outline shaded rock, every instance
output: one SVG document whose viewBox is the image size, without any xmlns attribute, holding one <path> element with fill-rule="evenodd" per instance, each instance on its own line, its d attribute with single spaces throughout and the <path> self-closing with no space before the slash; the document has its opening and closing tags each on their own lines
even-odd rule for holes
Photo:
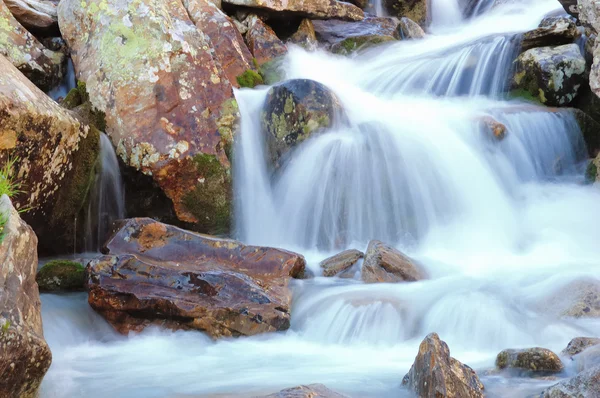
<svg viewBox="0 0 600 398">
<path fill-rule="evenodd" d="M 294 1 L 262 0 L 222 0 L 224 4 L 261 9 L 270 13 L 287 15 L 292 14 L 298 14 L 313 19 L 328 19 L 332 18 L 337 19 L 358 21 L 363 19 L 364 15 L 363 11 L 354 5 L 349 3 L 333 0 L 316 0 Z"/>
<path fill-rule="evenodd" d="M 106 249 L 110 255 L 91 261 L 86 270 L 90 305 L 101 314 L 120 332 L 139 331 L 150 325 L 158 325 L 172 329 L 194 329 L 204 331 L 214 337 L 248 335 L 288 329 L 290 321 L 291 290 L 288 285 L 291 279 L 304 272 L 305 260 L 301 255 L 277 249 L 244 245 L 239 242 L 197 234 L 145 218 L 124 220 L 115 227 L 115 233 L 107 240 Z"/>
<path fill-rule="evenodd" d="M 32 229 L 20 218 L 18 213 L 12 206 L 7 196 L 1 196 L 0 201 L 0 214 L 4 220 L 1 230 L 2 240 L 0 251 L 0 305 L 0 397 L 37 398 L 40 384 L 51 363 L 52 355 L 43 335 L 40 298 L 35 278 L 37 267 L 37 239 Z"/>
<path fill-rule="evenodd" d="M 537 29 L 524 33 L 522 37 L 521 50 L 526 51 L 533 48 L 539 47 L 552 46 L 573 43 L 580 35 L 574 20 L 564 16 L 556 16 L 544 18 Z"/>
<path fill-rule="evenodd" d="M 308 385 L 304 385 L 296 387 L 285 389 L 277 393 L 272 394 L 262 397 L 265 398 L 345 398 L 346 396 L 340 394 L 328 389 L 325 385 L 321 384 L 312 384 Z"/>
<path fill-rule="evenodd" d="M 394 248 L 376 240 L 371 240 L 366 251 L 362 268 L 361 279 L 368 283 L 406 282 L 417 281 L 425 278 L 425 273 L 408 257 Z"/>
<path fill-rule="evenodd" d="M 64 54 L 52 51 L 46 48 L 14 18 L 4 1 L 0 1 L 0 54 L 7 58 L 11 63 L 40 88 L 47 91 L 59 83 L 62 79 L 64 73 L 63 66 L 65 61 Z"/>
<path fill-rule="evenodd" d="M 290 150 L 316 132 L 333 125 L 334 121 L 342 111 L 341 105 L 334 93 L 321 83 L 305 79 L 296 79 L 286 81 L 271 88 L 268 92 L 262 112 L 262 126 L 266 136 L 266 141 L 271 159 L 275 167 L 279 166 L 280 158 Z"/>
<path fill-rule="evenodd" d="M 29 30 L 38 33 L 53 34 L 58 33 L 57 2 L 45 0 L 3 0 L 6 5 L 17 21 Z"/>
<path fill-rule="evenodd" d="M 158 0 L 149 6 L 144 1 L 124 0 L 93 0 L 82 3 L 76 0 L 62 0 L 59 5 L 59 20 L 63 36 L 69 45 L 78 79 L 86 83 L 91 104 L 106 114 L 106 130 L 125 165 L 150 177 L 172 202 L 177 219 L 170 221 L 184 223 L 196 230 L 215 233 L 227 231 L 229 227 L 231 202 L 231 178 L 229 154 L 237 124 L 238 111 L 231 84 L 223 72 L 209 35 L 197 28 L 202 22 L 201 18 L 196 25 L 189 16 L 196 15 L 192 6 L 188 9 L 179 1 Z M 206 31 L 212 31 L 213 26 L 209 24 Z"/>
<path fill-rule="evenodd" d="M 600 396 L 600 366 L 583 372 L 575 377 L 557 384 L 548 388 L 540 394 L 540 398 L 595 398 Z"/>
<path fill-rule="evenodd" d="M 513 87 L 523 89 L 527 91 L 542 103 L 551 106 L 568 105 L 576 96 L 579 88 L 584 80 L 585 62 L 576 43 L 561 46 L 533 48 L 523 53 L 516 59 L 516 70 L 513 79 Z"/>
<path fill-rule="evenodd" d="M 261 72 L 266 73 L 262 70 L 272 66 L 268 64 L 275 62 L 287 53 L 287 48 L 283 42 L 278 38 L 274 31 L 257 16 L 253 14 L 247 17 L 248 25 L 248 30 L 245 37 L 246 42 L 250 51 L 254 57 L 256 64 L 261 68 Z M 270 79 L 263 75 L 263 79 L 269 84 L 275 83 L 271 80 L 279 80 L 278 78 L 274 79 Z"/>
<path fill-rule="evenodd" d="M 36 278 L 40 291 L 45 292 L 69 291 L 84 290 L 85 274 L 83 265 L 77 262 L 65 260 L 54 260 L 45 264 L 38 272 Z"/>
<path fill-rule="evenodd" d="M 567 13 L 572 16 L 577 18 L 579 13 L 578 6 L 577 7 L 578 1 L 576 0 L 558 0 L 559 2 Z"/>
<path fill-rule="evenodd" d="M 422 27 L 426 27 L 430 22 L 430 18 L 428 10 L 428 0 L 383 0 L 383 5 L 389 15 L 399 18 L 405 17 L 415 22 Z"/>
<path fill-rule="evenodd" d="M 78 121 L 71 112 L 65 110 L 36 87 L 5 58 L 0 55 L 0 68 L 3 72 L 0 76 L 0 129 L 2 137 L 0 141 L 0 166 L 11 159 L 20 159 L 14 166 L 14 172 L 19 178 L 22 184 L 22 192 L 14 198 L 15 207 L 32 209 L 22 215 L 40 237 L 40 250 L 52 253 L 72 252 L 74 231 L 78 215 L 85 202 L 87 193 L 93 180 L 94 167 L 99 151 L 99 133 Z"/>
<path fill-rule="evenodd" d="M 364 255 L 360 250 L 351 249 L 342 252 L 326 259 L 320 262 L 319 266 L 323 269 L 323 276 L 329 277 L 334 276 L 347 270 L 353 266 L 359 259 L 363 258 Z"/>
<path fill-rule="evenodd" d="M 600 182 L 600 152 L 596 158 L 590 160 L 586 169 L 585 176 L 587 182 L 592 183 Z"/>
<path fill-rule="evenodd" d="M 415 39 L 420 39 L 425 37 L 425 33 L 421 27 L 417 23 L 406 17 L 401 17 L 396 32 L 396 37 L 402 40 Z"/>
<path fill-rule="evenodd" d="M 484 387 L 474 370 L 468 366 L 451 357 L 449 349 L 446 343 L 435 333 L 428 334 L 420 345 L 419 351 L 409 372 L 403 378 L 402 385 L 406 386 L 413 391 L 421 398 L 437 398 L 441 397 L 456 398 L 475 398 L 484 397 Z"/>
<path fill-rule="evenodd" d="M 580 353 L 590 347 L 596 345 L 600 345 L 600 338 L 586 337 L 578 337 L 573 339 L 569 342 L 567 346 L 561 353 L 563 355 L 574 356 Z"/>
<path fill-rule="evenodd" d="M 496 366 L 500 369 L 504 369 L 508 368 L 517 369 L 534 372 L 551 373 L 556 373 L 562 371 L 564 367 L 559 357 L 554 353 L 548 349 L 537 347 L 532 348 L 518 350 L 512 349 L 503 350 L 499 353 L 496 359 Z"/>
<path fill-rule="evenodd" d="M 598 123 L 597 119 L 592 118 L 589 114 L 579 109 L 570 109 L 576 120 L 583 135 L 588 151 L 590 157 L 595 157 L 600 151 L 600 123 Z M 583 108 L 592 110 L 594 115 L 600 116 L 597 111 L 593 111 L 593 105 L 600 105 L 600 99 L 590 92 L 586 86 L 582 91 L 586 91 L 589 93 L 589 97 L 585 96 L 579 100 L 579 93 L 577 103 L 578 107 L 583 102 L 583 98 L 590 98 L 589 107 L 585 106 Z"/>
<path fill-rule="evenodd" d="M 301 21 L 297 31 L 290 37 L 289 42 L 300 46 L 309 51 L 315 50 L 318 45 L 314 26 L 313 22 L 309 19 L 306 18 Z"/>
<path fill-rule="evenodd" d="M 321 47 L 331 52 L 345 55 L 357 50 L 381 43 L 395 40 L 396 38 L 399 22 L 396 18 L 378 17 L 367 16 L 361 22 L 346 22 L 337 20 L 313 21 L 316 37 Z"/>
</svg>

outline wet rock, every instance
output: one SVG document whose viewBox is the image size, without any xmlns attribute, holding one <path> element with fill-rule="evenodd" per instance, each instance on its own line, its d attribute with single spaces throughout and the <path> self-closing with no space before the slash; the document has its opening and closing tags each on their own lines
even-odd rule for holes
<svg viewBox="0 0 600 398">
<path fill-rule="evenodd" d="M 248 26 L 248 30 L 245 37 L 246 42 L 250 51 L 254 57 L 255 63 L 259 66 L 262 77 L 267 84 L 273 84 L 282 79 L 277 73 L 278 66 L 277 64 L 280 60 L 287 52 L 287 48 L 283 42 L 278 38 L 274 31 L 257 16 L 253 14 L 247 17 Z"/>
<path fill-rule="evenodd" d="M 125 165 L 151 178 L 171 201 L 177 219 L 169 221 L 183 223 L 196 230 L 215 233 L 225 232 L 229 229 L 231 202 L 231 188 L 230 153 L 239 115 L 231 84 L 224 72 L 209 35 L 198 28 L 203 20 L 192 21 L 189 15 L 198 15 L 188 1 L 188 9 L 179 1 L 158 0 L 149 5 L 145 0 L 93 0 L 82 3 L 76 0 L 62 0 L 59 5 L 59 20 L 63 36 L 71 49 L 78 80 L 85 82 L 91 103 L 106 115 L 106 130 Z M 207 33 L 215 27 L 210 24 L 206 27 Z"/>
<path fill-rule="evenodd" d="M 556 305 L 558 310 L 559 314 L 563 316 L 579 318 L 584 317 L 600 317 L 600 282 L 585 280 L 579 280 L 568 284 L 556 294 L 555 298 L 551 303 Z"/>
<path fill-rule="evenodd" d="M 272 394 L 262 397 L 265 398 L 345 398 L 346 396 L 340 394 L 328 389 L 325 385 L 321 384 L 312 384 L 308 385 L 304 385 L 296 387 L 285 389 L 277 393 Z"/>
<path fill-rule="evenodd" d="M 337 20 L 313 21 L 316 36 L 320 46 L 329 51 L 334 53 L 346 55 L 358 50 L 382 43 L 396 40 L 397 30 L 399 22 L 396 18 L 378 17 L 370 17 L 370 16 L 359 22 L 346 22 Z"/>
<path fill-rule="evenodd" d="M 420 345 L 419 351 L 409 372 L 403 377 L 402 385 L 406 386 L 413 391 L 421 398 L 437 398 L 441 397 L 456 398 L 484 398 L 484 387 L 474 370 L 468 366 L 451 357 L 449 349 L 446 343 L 435 333 L 428 334 Z"/>
<path fill-rule="evenodd" d="M 290 37 L 289 42 L 300 46 L 309 51 L 315 50 L 318 45 L 314 26 L 313 22 L 309 19 L 306 18 L 301 21 L 297 31 Z"/>
<path fill-rule="evenodd" d="M 328 19 L 332 18 L 337 19 L 358 21 L 363 19 L 364 15 L 363 11 L 354 5 L 349 3 L 333 0 L 316 0 L 294 1 L 262 0 L 223 0 L 222 3 L 233 5 L 259 9 L 275 15 L 285 15 L 296 14 L 313 19 Z"/>
<path fill-rule="evenodd" d="M 30 80 L 43 90 L 48 90 L 57 85 L 62 79 L 64 71 L 63 66 L 65 61 L 64 54 L 52 51 L 46 48 L 28 31 L 14 18 L 5 2 L 0 1 L 0 55 L 5 57 Z"/>
<path fill-rule="evenodd" d="M 57 2 L 45 0 L 4 0 L 5 4 L 19 23 L 23 25 L 27 29 L 36 33 L 45 34 L 53 34 L 58 33 Z"/>
<path fill-rule="evenodd" d="M 192 329 L 204 331 L 214 337 L 250 335 L 288 329 L 290 322 L 290 309 L 292 293 L 288 282 L 305 270 L 305 259 L 297 254 L 273 248 L 247 246 L 232 240 L 220 239 L 190 232 L 145 218 L 125 220 L 115 227 L 115 234 L 108 239 L 105 249 L 110 255 L 91 261 L 86 270 L 90 305 L 101 314 L 120 332 L 139 331 L 150 325 L 157 325 L 172 329 Z"/>
<path fill-rule="evenodd" d="M 530 49 L 538 47 L 553 46 L 564 44 L 573 43 L 580 35 L 575 22 L 572 18 L 562 16 L 546 17 L 541 22 L 537 29 L 524 33 L 522 37 L 521 50 L 526 51 Z"/>
<path fill-rule="evenodd" d="M 32 229 L 20 218 L 18 213 L 12 206 L 7 196 L 1 196 L 0 201 L 0 213 L 5 221 L 1 230 L 2 240 L 0 247 L 0 293 L 0 346 L 0 396 L 8 397 L 32 398 L 37 397 L 40 384 L 51 363 L 52 355 L 43 335 L 40 298 L 35 278 L 37 267 L 37 239 Z"/>
<path fill-rule="evenodd" d="M 36 232 L 40 240 L 40 250 L 51 253 L 72 252 L 74 231 L 79 212 L 82 208 L 93 177 L 94 166 L 99 152 L 99 133 L 79 122 L 70 111 L 65 110 L 36 87 L 5 58 L 0 55 L 0 68 L 3 72 L 0 76 L 0 129 L 1 133 L 0 148 L 0 166 L 12 159 L 20 159 L 14 166 L 14 171 L 22 183 L 22 192 L 14 198 L 15 207 L 31 209 L 22 215 Z"/>
<path fill-rule="evenodd" d="M 560 354 L 567 356 L 574 356 L 595 345 L 600 345 L 600 338 L 586 337 L 578 337 L 573 339 L 569 342 L 567 346 Z"/>
<path fill-rule="evenodd" d="M 316 132 L 331 126 L 342 111 L 341 104 L 333 92 L 320 83 L 305 79 L 296 79 L 286 81 L 271 88 L 267 95 L 261 116 L 263 129 L 266 136 L 266 141 L 273 166 L 278 167 L 281 159 L 287 152 Z"/>
<path fill-rule="evenodd" d="M 402 40 L 415 39 L 420 39 L 425 37 L 425 33 L 421 27 L 417 23 L 406 17 L 402 17 L 399 22 L 396 33 L 396 37 Z"/>
<path fill-rule="evenodd" d="M 497 355 L 496 362 L 496 366 L 500 369 L 504 369 L 508 368 L 534 372 L 549 373 L 556 373 L 562 371 L 564 367 L 559 357 L 554 353 L 548 349 L 537 347 L 532 348 L 518 350 L 512 349 L 504 350 Z"/>
<path fill-rule="evenodd" d="M 369 244 L 366 252 L 362 268 L 361 279 L 367 283 L 379 283 L 400 282 L 404 281 L 408 282 L 421 280 L 425 278 L 425 274 L 415 262 L 394 248 L 376 240 L 372 240 Z"/>
<path fill-rule="evenodd" d="M 36 278 L 39 288 L 41 292 L 75 291 L 84 289 L 85 278 L 85 274 L 83 265 L 77 262 L 65 260 L 54 260 L 45 264 L 38 272 Z"/>
<path fill-rule="evenodd" d="M 559 2 L 567 13 L 572 16 L 576 18 L 577 18 L 579 13 L 578 6 L 577 7 L 578 1 L 576 0 L 559 0 Z"/>
<path fill-rule="evenodd" d="M 584 80 L 585 62 L 576 43 L 561 46 L 533 48 L 523 53 L 516 59 L 516 70 L 513 79 L 513 88 L 525 90 L 542 103 L 551 106 L 568 105 L 576 96 L 579 88 Z"/>
<path fill-rule="evenodd" d="M 587 113 L 579 109 L 570 109 L 576 120 L 583 135 L 588 151 L 590 157 L 595 157 L 600 151 L 600 123 L 594 118 Z M 594 116 L 600 116 L 597 111 L 593 111 L 593 105 L 600 105 L 600 99 L 595 94 L 591 93 L 587 87 L 582 87 L 582 89 L 578 95 L 577 105 L 581 106 L 585 99 L 590 99 L 589 106 L 582 107 L 587 110 L 591 110 Z M 585 95 L 580 99 L 581 91 L 586 91 L 589 93 L 589 97 Z"/>
<path fill-rule="evenodd" d="M 595 398 L 600 396 L 600 366 L 585 371 L 570 379 L 559 383 L 547 389 L 540 394 L 540 398 Z"/>
<path fill-rule="evenodd" d="M 360 250 L 351 249 L 342 252 L 326 259 L 320 262 L 319 266 L 323 269 L 323 276 L 330 277 L 334 276 L 343 272 L 347 270 L 353 266 L 359 259 L 363 258 L 364 255 Z"/>
<path fill-rule="evenodd" d="M 587 182 L 591 183 L 595 183 L 600 182 L 600 154 L 595 158 L 590 160 L 586 169 L 585 176 Z"/>
<path fill-rule="evenodd" d="M 426 27 L 430 22 L 430 18 L 428 14 L 428 0 L 383 0 L 383 5 L 389 15 L 399 18 L 406 17 L 415 22 L 422 27 Z"/>
<path fill-rule="evenodd" d="M 489 115 L 484 115 L 486 116 L 479 117 L 476 121 L 482 131 L 486 132 L 486 135 L 494 139 L 499 141 L 503 139 L 506 135 L 506 126 L 499 122 Z"/>
</svg>

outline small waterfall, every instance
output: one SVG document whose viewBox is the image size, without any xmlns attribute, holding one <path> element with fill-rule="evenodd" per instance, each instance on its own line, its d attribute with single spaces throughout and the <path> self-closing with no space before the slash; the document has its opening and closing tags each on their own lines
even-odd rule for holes
<svg viewBox="0 0 600 398">
<path fill-rule="evenodd" d="M 111 226 L 114 221 L 125 217 L 125 213 L 124 190 L 117 157 L 111 142 L 107 135 L 102 132 L 100 140 L 100 153 L 96 167 L 96 176 L 94 184 L 90 192 L 90 198 L 87 211 L 85 225 L 85 242 L 84 246 L 86 251 L 98 251 L 104 243 Z"/>
<path fill-rule="evenodd" d="M 65 98 L 68 93 L 72 89 L 76 87 L 76 81 L 74 67 L 73 63 L 70 56 L 67 61 L 67 70 L 62 82 L 59 85 L 48 92 L 48 96 L 57 101 L 61 98 Z"/>
<path fill-rule="evenodd" d="M 461 22 L 463 18 L 463 14 L 459 0 L 433 0 L 430 4 L 429 13 L 430 11 L 431 24 L 430 29 L 435 30 L 441 28 L 450 28 L 454 27 Z"/>
</svg>

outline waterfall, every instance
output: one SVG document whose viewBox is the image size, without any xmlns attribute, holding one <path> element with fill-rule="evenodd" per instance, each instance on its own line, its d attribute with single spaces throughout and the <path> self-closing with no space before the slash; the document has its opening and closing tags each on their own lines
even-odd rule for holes
<svg viewBox="0 0 600 398">
<path fill-rule="evenodd" d="M 67 60 L 67 67 L 65 75 L 62 81 L 59 85 L 48 92 L 48 96 L 57 101 L 61 98 L 65 98 L 68 93 L 72 89 L 76 87 L 76 80 L 73 62 L 70 57 Z"/>
</svg>

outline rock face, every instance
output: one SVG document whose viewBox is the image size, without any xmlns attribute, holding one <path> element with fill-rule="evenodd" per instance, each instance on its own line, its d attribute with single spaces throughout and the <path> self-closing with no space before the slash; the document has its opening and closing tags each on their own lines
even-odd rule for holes
<svg viewBox="0 0 600 398">
<path fill-rule="evenodd" d="M 39 87 L 44 90 L 48 90 L 53 87 L 61 81 L 63 72 L 62 67 L 64 60 L 64 55 L 58 52 L 54 52 L 46 48 L 14 18 L 4 1 L 0 1 L 0 55 L 5 57 L 26 76 Z"/>
<path fill-rule="evenodd" d="M 14 199 L 16 208 L 30 208 L 23 216 L 40 237 L 40 249 L 51 252 L 70 251 L 73 243 L 73 231 L 78 214 L 84 203 L 93 175 L 93 170 L 99 150 L 99 136 L 97 132 L 82 124 L 68 111 L 62 108 L 36 87 L 5 58 L 0 56 L 0 107 L 0 166 L 11 159 L 20 159 L 15 165 L 15 172 L 22 184 L 22 192 Z"/>
<path fill-rule="evenodd" d="M 425 273 L 408 257 L 394 248 L 379 241 L 373 240 L 369 244 L 366 252 L 361 275 L 361 279 L 368 283 L 389 283 L 407 281 L 405 282 L 417 281 L 425 278 Z"/>
<path fill-rule="evenodd" d="M 496 362 L 496 366 L 500 369 L 513 368 L 527 371 L 547 373 L 554 373 L 562 371 L 564 367 L 559 357 L 554 353 L 548 349 L 537 347 L 518 350 L 510 349 L 504 350 L 497 355 Z"/>
<path fill-rule="evenodd" d="M 523 89 L 527 91 L 542 103 L 551 106 L 567 105 L 574 99 L 580 86 L 583 82 L 586 64 L 576 43 L 561 46 L 533 48 L 523 53 L 516 60 L 516 70 L 513 80 L 514 88 Z"/>
<path fill-rule="evenodd" d="M 27 29 L 35 32 L 44 33 L 56 33 L 58 30 L 57 3 L 46 0 L 4 0 L 4 2 L 16 19 Z"/>
<path fill-rule="evenodd" d="M 345 271 L 353 266 L 359 259 L 363 258 L 364 254 L 358 250 L 352 249 L 341 252 L 320 262 L 319 266 L 323 269 L 323 276 L 330 277 L 334 276 Z"/>
<path fill-rule="evenodd" d="M 446 343 L 440 339 L 436 333 L 430 333 L 420 345 L 418 354 L 409 372 L 403 379 L 402 384 L 412 390 L 421 398 L 438 398 L 442 397 L 453 398 L 484 398 L 484 387 L 474 370 L 468 366 L 451 357 L 449 349 Z"/>
<path fill-rule="evenodd" d="M 563 355 L 574 356 L 582 352 L 588 348 L 596 345 L 600 345 L 600 338 L 582 337 L 578 337 L 573 339 L 569 342 L 567 346 L 562 352 Z"/>
<path fill-rule="evenodd" d="M 84 289 L 85 277 L 84 267 L 80 263 L 64 260 L 53 260 L 44 265 L 37 274 L 36 279 L 40 292 L 76 291 Z"/>
<path fill-rule="evenodd" d="M 426 26 L 430 23 L 430 19 L 428 15 L 428 0 L 383 0 L 384 7 L 389 15 L 399 18 L 406 17 L 414 21 L 422 27 Z"/>
<path fill-rule="evenodd" d="M 101 314 L 120 332 L 139 331 L 150 325 L 158 325 L 173 329 L 194 329 L 204 331 L 213 337 L 250 335 L 287 329 L 290 324 L 291 291 L 288 286 L 291 278 L 304 272 L 305 258 L 294 253 L 270 248 L 247 246 L 235 241 L 219 239 L 193 233 L 148 219 L 123 220 L 105 246 L 110 255 L 92 261 L 87 268 L 90 305 Z"/>
<path fill-rule="evenodd" d="M 550 387 L 541 394 L 539 398 L 595 398 L 600 396 L 600 366 L 580 373 L 575 377 L 566 381 L 562 382 Z"/>
<path fill-rule="evenodd" d="M 316 37 L 320 46 L 334 53 L 345 55 L 360 49 L 385 42 L 396 40 L 397 30 L 400 22 L 395 18 L 375 17 L 370 16 L 359 22 L 346 22 L 337 20 L 313 21 Z"/>
<path fill-rule="evenodd" d="M 349 3 L 333 0 L 313 0 L 291 1 L 267 0 L 223 0 L 222 3 L 238 6 L 261 9 L 270 13 L 277 14 L 298 14 L 313 19 L 329 18 L 358 21 L 363 19 L 364 15 L 363 11 L 354 5 Z"/>
<path fill-rule="evenodd" d="M 415 39 L 419 39 L 425 37 L 425 33 L 421 27 L 417 23 L 406 17 L 402 17 L 398 25 L 397 32 L 397 37 L 402 40 Z"/>
<path fill-rule="evenodd" d="M 524 51 L 537 47 L 553 46 L 572 43 L 576 40 L 579 34 L 575 21 L 571 18 L 560 16 L 543 18 L 538 28 L 523 34 L 521 46 L 521 50 Z"/>
<path fill-rule="evenodd" d="M 283 390 L 277 393 L 272 394 L 262 397 L 265 398 L 346 398 L 346 396 L 335 392 L 329 389 L 323 384 L 312 384 L 308 385 L 304 385 Z"/>
<path fill-rule="evenodd" d="M 0 246 L 0 322 L 0 397 L 35 398 L 40 384 L 51 363 L 52 356 L 43 336 L 40 299 L 35 277 L 37 266 L 37 238 L 32 230 L 19 216 L 6 195 L 0 198 L 0 214 L 8 218 L 2 229 L 3 240 Z"/>
<path fill-rule="evenodd" d="M 271 62 L 287 53 L 287 49 L 284 43 L 280 40 L 272 29 L 267 25 L 256 15 L 251 15 L 247 17 L 248 25 L 248 30 L 245 37 L 249 48 L 257 64 L 261 66 L 270 62 Z"/>
<path fill-rule="evenodd" d="M 78 80 L 85 82 L 92 105 L 106 114 L 106 131 L 117 148 L 117 153 L 126 165 L 152 178 L 171 201 L 179 222 L 188 223 L 193 229 L 210 232 L 224 232 L 230 226 L 231 182 L 229 154 L 238 117 L 237 104 L 233 96 L 232 86 L 223 72 L 209 35 L 199 30 L 190 16 L 197 15 L 189 0 L 187 8 L 179 1 L 157 0 L 150 7 L 142 0 L 93 0 L 82 3 L 76 0 L 62 0 L 59 5 L 59 20 L 63 36 L 71 49 Z M 204 19 L 198 19 L 196 24 L 204 26 Z M 213 31 L 214 25 L 208 24 L 207 31 Z"/>
<path fill-rule="evenodd" d="M 338 98 L 325 86 L 315 81 L 303 79 L 293 79 L 277 85 L 270 89 L 266 98 L 261 117 L 271 160 L 275 167 L 279 166 L 280 158 L 296 145 L 300 143 L 319 130 L 332 126 L 337 118 L 341 118 L 342 108 Z"/>
</svg>

